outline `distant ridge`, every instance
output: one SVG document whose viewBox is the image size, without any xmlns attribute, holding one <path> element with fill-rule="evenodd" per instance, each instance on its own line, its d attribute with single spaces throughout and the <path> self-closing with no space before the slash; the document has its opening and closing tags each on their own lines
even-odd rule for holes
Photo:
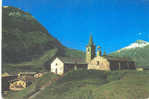
<svg viewBox="0 0 149 99">
<path fill-rule="evenodd" d="M 123 57 L 128 57 L 133 59 L 137 64 L 137 66 L 148 66 L 149 68 L 149 42 L 142 40 L 137 40 L 137 41 L 123 48 L 122 48 L 119 50 L 110 54 L 110 55 L 114 56 Z"/>
<path fill-rule="evenodd" d="M 149 42 L 142 40 L 137 40 L 137 41 L 133 43 L 128 46 L 121 49 L 119 51 L 127 49 L 138 48 L 142 48 L 148 45 L 149 45 Z"/>
</svg>

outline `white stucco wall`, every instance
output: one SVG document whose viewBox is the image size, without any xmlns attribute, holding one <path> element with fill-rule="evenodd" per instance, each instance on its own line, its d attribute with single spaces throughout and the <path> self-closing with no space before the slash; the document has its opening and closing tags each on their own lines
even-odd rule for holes
<svg viewBox="0 0 149 99">
<path fill-rule="evenodd" d="M 51 72 L 56 73 L 56 69 L 57 69 L 57 73 L 58 75 L 62 75 L 64 72 L 64 63 L 58 58 L 56 58 L 51 64 Z"/>
</svg>

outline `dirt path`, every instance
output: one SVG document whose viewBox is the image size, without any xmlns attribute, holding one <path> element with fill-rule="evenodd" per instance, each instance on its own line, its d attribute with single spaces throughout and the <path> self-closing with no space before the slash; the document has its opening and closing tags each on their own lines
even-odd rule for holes
<svg viewBox="0 0 149 99">
<path fill-rule="evenodd" d="M 43 90 L 47 87 L 51 85 L 53 81 L 54 82 L 58 80 L 62 77 L 64 76 L 62 76 L 57 78 L 56 78 L 49 81 L 47 82 L 49 83 L 47 83 L 42 86 L 41 87 L 39 90 L 27 98 L 28 99 L 33 99 L 35 97 Z"/>
</svg>

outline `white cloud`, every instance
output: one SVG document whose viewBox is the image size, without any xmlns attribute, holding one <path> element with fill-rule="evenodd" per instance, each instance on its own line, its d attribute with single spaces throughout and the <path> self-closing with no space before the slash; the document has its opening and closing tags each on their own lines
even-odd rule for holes
<svg viewBox="0 0 149 99">
<path fill-rule="evenodd" d="M 142 35 L 144 33 L 140 32 L 139 31 L 138 35 Z"/>
</svg>

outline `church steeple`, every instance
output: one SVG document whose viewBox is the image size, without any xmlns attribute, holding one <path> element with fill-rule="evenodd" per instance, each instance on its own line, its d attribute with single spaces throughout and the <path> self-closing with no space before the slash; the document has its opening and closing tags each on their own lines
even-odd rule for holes
<svg viewBox="0 0 149 99">
<path fill-rule="evenodd" d="M 93 38 L 91 34 L 90 36 L 88 47 L 89 46 L 95 45 L 93 43 Z"/>
<path fill-rule="evenodd" d="M 96 47 L 93 42 L 93 38 L 91 34 L 90 37 L 89 42 L 86 48 L 86 62 L 90 62 L 96 55 L 95 53 L 95 49 Z"/>
</svg>

